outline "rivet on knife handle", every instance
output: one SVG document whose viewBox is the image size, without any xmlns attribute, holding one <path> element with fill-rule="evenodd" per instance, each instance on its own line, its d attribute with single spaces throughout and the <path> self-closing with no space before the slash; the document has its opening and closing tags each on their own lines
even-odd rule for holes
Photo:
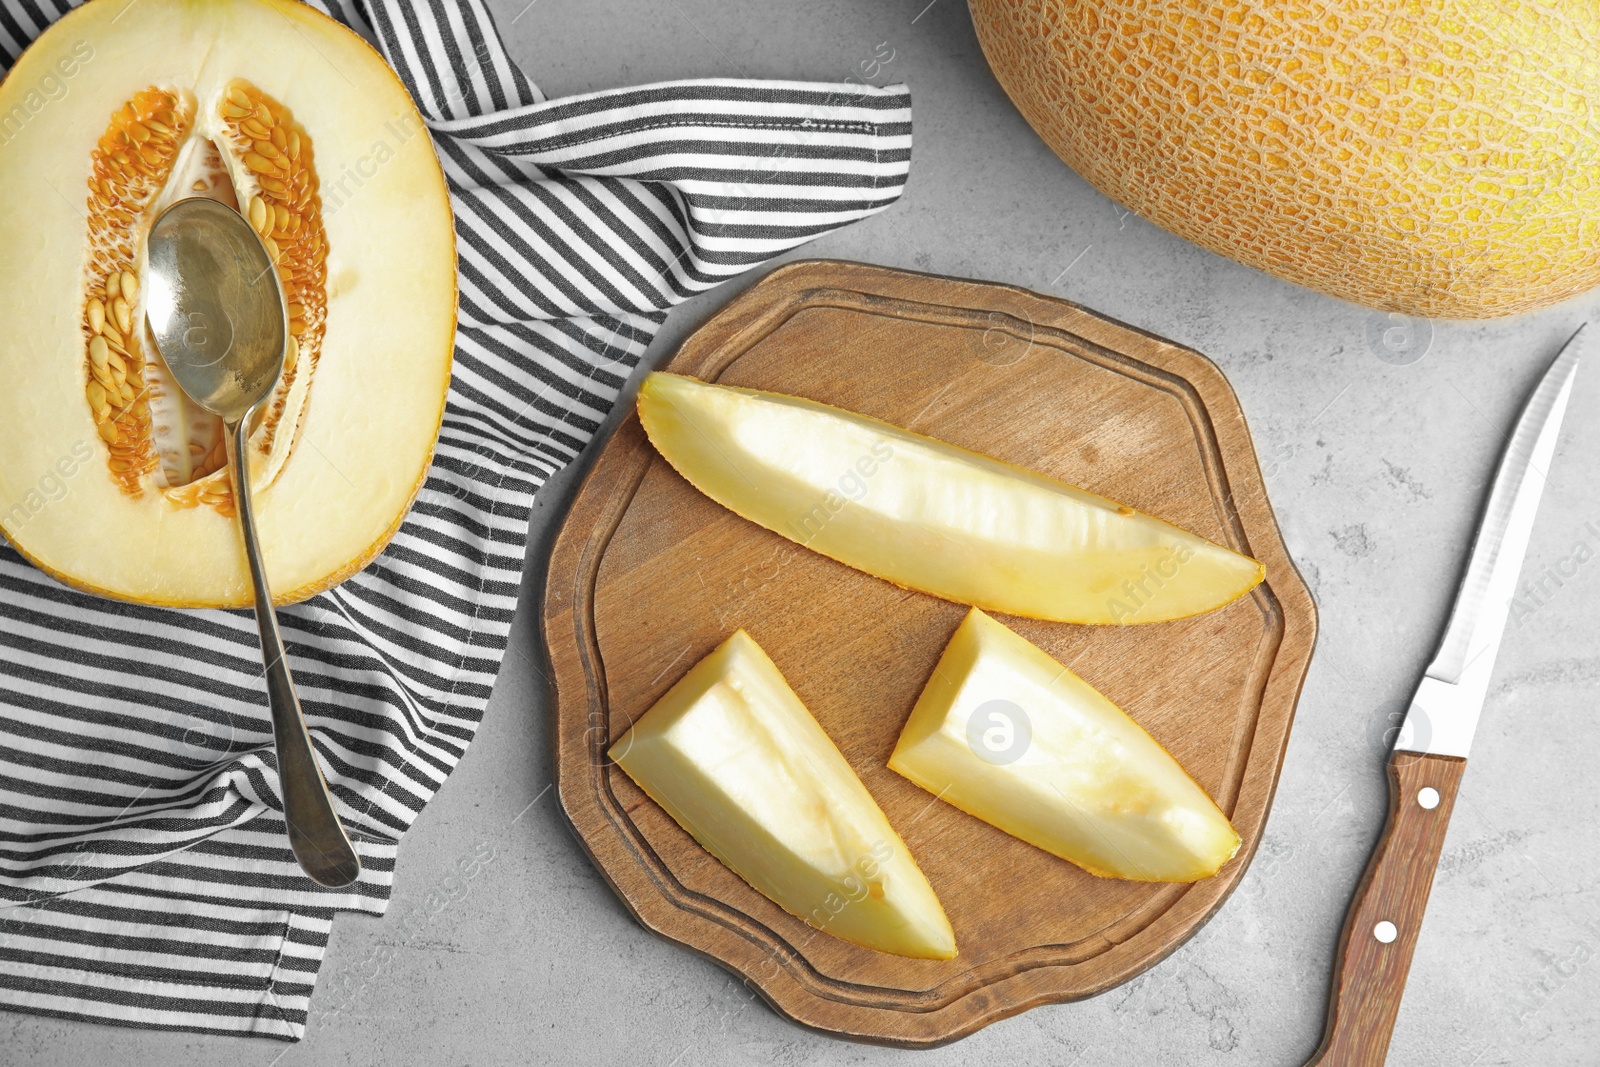
<svg viewBox="0 0 1600 1067">
<path fill-rule="evenodd" d="M 1396 751 L 1389 761 L 1390 807 L 1386 826 L 1358 887 L 1342 933 L 1323 1042 L 1306 1067 L 1380 1067 L 1384 1062 L 1458 786 L 1467 765 L 1464 759 Z"/>
</svg>

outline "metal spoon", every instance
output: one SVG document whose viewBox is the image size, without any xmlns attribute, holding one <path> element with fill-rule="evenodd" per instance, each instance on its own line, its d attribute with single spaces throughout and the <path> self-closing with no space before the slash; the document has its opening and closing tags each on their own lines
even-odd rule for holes
<svg viewBox="0 0 1600 1067">
<path fill-rule="evenodd" d="M 285 655 L 258 546 L 252 509 L 246 446 L 252 413 L 271 395 L 283 371 L 288 335 L 287 307 L 276 269 L 259 237 L 241 215 L 221 202 L 195 196 L 172 203 L 156 220 L 149 235 L 145 317 L 167 369 L 190 400 L 223 420 L 227 458 L 235 492 L 235 503 L 254 588 L 254 605 L 261 639 L 289 842 L 299 864 L 316 883 L 333 888 L 351 884 L 360 872 L 360 861 L 343 829 L 317 763 Z"/>
</svg>

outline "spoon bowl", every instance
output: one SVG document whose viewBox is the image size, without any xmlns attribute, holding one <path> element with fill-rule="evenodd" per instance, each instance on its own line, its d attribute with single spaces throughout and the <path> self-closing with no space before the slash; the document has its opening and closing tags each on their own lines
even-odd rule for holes
<svg viewBox="0 0 1600 1067">
<path fill-rule="evenodd" d="M 156 220 L 149 235 L 146 317 L 166 367 L 190 400 L 228 423 L 241 420 L 272 393 L 283 370 L 289 327 L 287 305 L 278 273 L 262 242 L 240 214 L 219 201 L 194 196 L 174 203 Z"/>
<path fill-rule="evenodd" d="M 154 222 L 147 241 L 146 322 L 167 370 L 189 399 L 221 419 L 240 530 L 253 585 L 255 611 L 261 638 L 285 819 L 291 849 L 303 869 L 318 884 L 337 888 L 351 884 L 360 874 L 360 861 L 340 822 L 317 760 L 288 666 L 257 541 L 250 488 L 247 438 L 253 413 L 270 397 L 283 372 L 289 333 L 287 307 L 278 274 L 263 242 L 243 217 L 223 203 L 204 198 L 187 198 L 170 205 Z"/>
</svg>

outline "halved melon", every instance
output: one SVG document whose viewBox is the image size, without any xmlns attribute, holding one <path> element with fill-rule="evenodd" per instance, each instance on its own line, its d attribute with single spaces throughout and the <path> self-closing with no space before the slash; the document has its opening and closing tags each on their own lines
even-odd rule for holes
<svg viewBox="0 0 1600 1067">
<path fill-rule="evenodd" d="M 114 597 L 173 606 L 241 606 L 252 601 L 217 420 L 188 401 L 171 380 L 145 327 L 142 300 L 147 229 L 165 205 L 186 196 L 211 196 L 245 213 L 274 256 L 290 307 L 293 337 L 282 379 L 254 428 L 249 451 L 260 536 L 270 582 L 281 603 L 303 599 L 348 577 L 376 555 L 396 530 L 427 472 L 449 382 L 455 318 L 454 227 L 447 190 L 422 120 L 396 75 L 362 39 L 324 15 L 289 0 L 92 1 L 58 21 L 24 54 L 0 87 L 0 247 L 7 251 L 0 278 L 0 530 L 26 557 L 67 584 Z"/>
</svg>

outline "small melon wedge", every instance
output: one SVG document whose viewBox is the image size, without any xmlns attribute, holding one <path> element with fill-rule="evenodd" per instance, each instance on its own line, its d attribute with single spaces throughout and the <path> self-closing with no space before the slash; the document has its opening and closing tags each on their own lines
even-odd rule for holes
<svg viewBox="0 0 1600 1067">
<path fill-rule="evenodd" d="M 659 371 L 646 377 L 637 400 L 641 422 L 655 447 L 695 488 L 741 516 L 836 560 L 899 585 L 961 603 L 1026 617 L 1081 623 L 1146 623 L 1186 617 L 1219 607 L 1249 592 L 1264 576 L 1262 564 L 1170 524 L 1054 479 L 862 415 L 792 396 L 707 383 Z"/>
<path fill-rule="evenodd" d="M 813 926 L 858 945 L 907 957 L 950 960 L 957 952 L 952 929 L 927 879 L 856 774 L 757 643 L 740 629 L 696 665 L 613 745 L 609 754 L 637 784 L 708 851 L 773 902 Z"/>
<path fill-rule="evenodd" d="M 975 608 L 956 630 L 908 720 L 889 762 L 891 769 L 975 817 L 1100 876 L 1152 882 L 1191 882 L 1214 875 L 1238 850 L 1241 839 L 1215 803 L 1164 748 L 1111 701 L 1042 650 Z"/>
</svg>

